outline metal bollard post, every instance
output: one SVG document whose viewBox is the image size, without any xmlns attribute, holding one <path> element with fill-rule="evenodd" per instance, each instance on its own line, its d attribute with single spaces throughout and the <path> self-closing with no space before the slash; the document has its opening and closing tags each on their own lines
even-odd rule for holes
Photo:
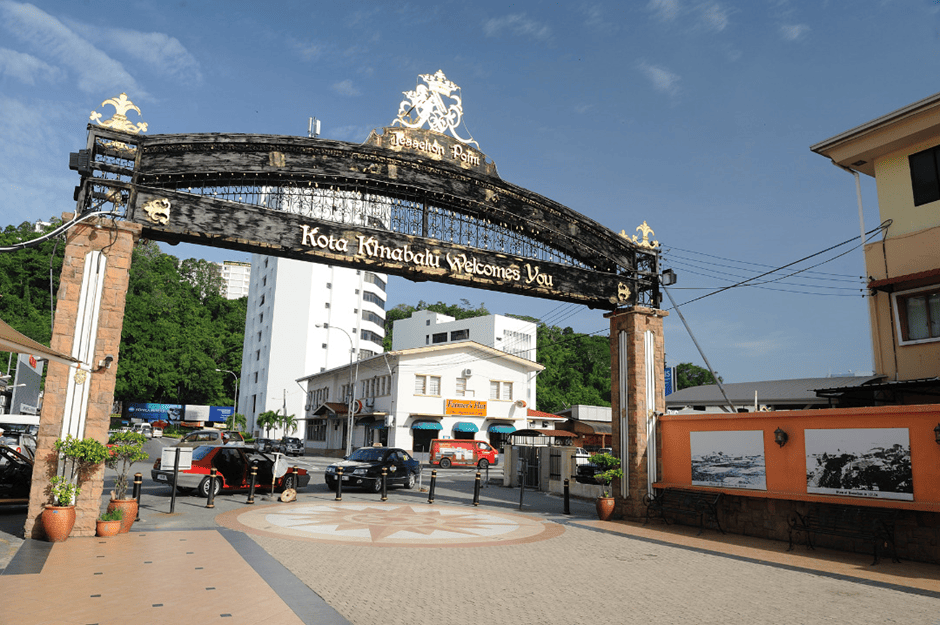
<svg viewBox="0 0 940 625">
<path fill-rule="evenodd" d="M 258 467 L 257 462 L 253 462 L 250 473 L 249 491 L 248 498 L 246 502 L 248 504 L 254 504 L 254 497 L 257 477 Z"/>
<path fill-rule="evenodd" d="M 434 496 L 436 481 L 436 469 L 431 471 L 431 479 L 429 489 L 429 494 L 428 503 L 431 504 L 434 502 Z"/>
<path fill-rule="evenodd" d="M 480 492 L 481 484 L 481 474 L 478 470 L 475 475 L 475 480 L 473 502 L 474 507 L 479 505 Z"/>
<path fill-rule="evenodd" d="M 140 508 L 142 485 L 142 473 L 135 473 L 134 478 L 133 494 L 133 498 L 137 500 L 137 515 L 135 519 L 135 523 L 140 521 Z"/>
<path fill-rule="evenodd" d="M 172 489 L 171 497 L 170 514 L 175 513 L 175 507 L 177 491 L 177 484 L 181 449 L 177 446 L 175 453 Z"/>
<path fill-rule="evenodd" d="M 217 469 L 213 467 L 210 471 L 210 480 L 207 498 L 206 508 L 214 508 L 215 487 L 217 476 Z"/>
<path fill-rule="evenodd" d="M 570 513 L 570 495 L 569 480 L 567 477 L 564 481 L 564 514 L 569 515 Z"/>
<path fill-rule="evenodd" d="M 383 467 L 381 473 L 381 501 L 387 501 L 387 467 Z"/>
<path fill-rule="evenodd" d="M 489 472 L 490 466 L 488 463 L 485 470 L 485 475 L 484 488 L 487 488 L 489 484 L 490 479 L 489 476 Z"/>
<path fill-rule="evenodd" d="M 344 467 L 337 467 L 337 474 L 336 492 L 335 501 L 342 501 L 342 484 L 344 471 Z"/>
<path fill-rule="evenodd" d="M 523 506 L 524 495 L 526 474 L 527 472 L 527 460 L 520 460 L 520 492 L 519 509 L 522 510 Z"/>
</svg>

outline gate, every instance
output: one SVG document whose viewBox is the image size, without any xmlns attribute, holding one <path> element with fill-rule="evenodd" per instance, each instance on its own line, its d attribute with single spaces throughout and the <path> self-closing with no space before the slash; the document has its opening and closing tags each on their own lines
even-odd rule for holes
<svg viewBox="0 0 940 625">
<path fill-rule="evenodd" d="M 540 489 L 540 453 L 541 447 L 523 446 L 518 447 L 519 453 L 519 459 L 522 464 L 521 471 L 523 474 L 524 484 L 525 488 Z"/>
</svg>

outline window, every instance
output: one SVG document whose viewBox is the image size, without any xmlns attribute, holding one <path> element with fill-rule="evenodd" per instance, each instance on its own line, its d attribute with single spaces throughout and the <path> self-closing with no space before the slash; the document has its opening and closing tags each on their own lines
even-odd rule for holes
<svg viewBox="0 0 940 625">
<path fill-rule="evenodd" d="M 368 291 L 363 293 L 363 301 L 372 303 L 378 306 L 384 310 L 386 302 L 382 298 L 375 294 Z"/>
<path fill-rule="evenodd" d="M 260 342 L 262 339 L 262 333 L 260 330 L 257 334 L 257 340 Z"/>
<path fill-rule="evenodd" d="M 468 329 L 454 331 L 450 333 L 450 341 L 469 340 L 469 332 Z"/>
<path fill-rule="evenodd" d="M 331 283 L 327 282 L 329 283 L 326 283 L 326 287 L 327 289 L 331 289 L 332 287 Z"/>
<path fill-rule="evenodd" d="M 256 361 L 260 361 L 260 350 L 256 350 Z"/>
<path fill-rule="evenodd" d="M 330 302 L 325 302 L 325 308 L 329 309 L 331 306 Z"/>
<path fill-rule="evenodd" d="M 436 333 L 432 335 L 432 342 L 435 344 L 447 342 L 447 332 L 441 333 Z"/>
<path fill-rule="evenodd" d="M 940 153 L 940 145 L 909 156 L 909 163 L 911 175 L 914 205 L 918 206 L 940 200 L 940 169 L 938 169 L 938 153 Z"/>
<path fill-rule="evenodd" d="M 361 336 L 362 340 L 369 341 L 378 344 L 383 344 L 383 338 L 378 334 L 368 330 L 361 330 Z"/>
<path fill-rule="evenodd" d="M 262 278 L 262 286 L 266 286 L 266 276 Z"/>
<path fill-rule="evenodd" d="M 254 372 L 254 383 L 257 383 L 258 381 L 258 371 Z"/>
<path fill-rule="evenodd" d="M 462 397 L 470 396 L 470 397 L 474 396 L 474 391 L 467 389 L 468 378 L 456 378 L 456 395 Z"/>
<path fill-rule="evenodd" d="M 440 396 L 440 386 L 441 380 L 440 376 L 416 375 L 415 378 L 415 395 L 423 395 Z"/>
<path fill-rule="evenodd" d="M 265 296 L 266 295 L 262 294 L 260 300 L 260 305 L 263 305 L 265 302 Z"/>
<path fill-rule="evenodd" d="M 933 287 L 929 289 L 922 289 L 918 291 L 909 291 L 896 293 L 894 297 L 895 310 L 898 321 L 900 338 L 900 344 L 937 340 L 940 339 L 940 287 Z"/>
<path fill-rule="evenodd" d="M 260 313 L 259 316 L 259 323 L 262 323 L 263 321 L 263 313 Z"/>
<path fill-rule="evenodd" d="M 384 319 L 378 315 L 372 312 L 368 311 L 362 311 L 362 318 L 364 321 L 368 321 L 380 326 L 384 326 Z"/>
<path fill-rule="evenodd" d="M 490 399 L 502 400 L 507 401 L 512 401 L 513 397 L 513 388 L 512 390 L 513 383 L 506 381 L 490 381 Z"/>
<path fill-rule="evenodd" d="M 308 422 L 306 439 L 310 441 L 326 441 L 326 419 L 313 419 Z"/>
<path fill-rule="evenodd" d="M 374 284 L 380 288 L 383 292 L 386 291 L 386 282 L 380 278 L 376 274 L 366 271 L 363 278 L 365 282 Z"/>
</svg>

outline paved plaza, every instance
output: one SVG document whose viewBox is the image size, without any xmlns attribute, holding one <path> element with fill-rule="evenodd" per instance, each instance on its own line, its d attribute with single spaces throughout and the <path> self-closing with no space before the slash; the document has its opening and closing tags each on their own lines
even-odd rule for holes
<svg viewBox="0 0 940 625">
<path fill-rule="evenodd" d="M 435 503 L 427 503 L 427 493 L 394 489 L 385 503 L 374 493 L 346 492 L 341 501 L 314 481 L 292 504 L 261 496 L 248 506 L 243 495 L 219 497 L 215 510 L 196 497 L 181 497 L 170 515 L 165 491 L 153 491 L 144 498 L 140 520 L 128 534 L 106 539 L 73 537 L 63 543 L 6 540 L 13 557 L 0 563 L 0 623 L 283 623 L 379 625 L 469 622 L 528 624 L 563 623 L 867 623 L 940 624 L 940 567 L 913 562 L 871 564 L 871 555 L 799 548 L 787 553 L 785 543 L 706 531 L 701 537 L 690 527 L 595 521 L 590 502 L 572 501 L 572 515 L 563 515 L 561 499 L 528 491 L 520 512 L 517 490 L 487 487 L 477 508 L 459 485 L 440 488 Z"/>
</svg>

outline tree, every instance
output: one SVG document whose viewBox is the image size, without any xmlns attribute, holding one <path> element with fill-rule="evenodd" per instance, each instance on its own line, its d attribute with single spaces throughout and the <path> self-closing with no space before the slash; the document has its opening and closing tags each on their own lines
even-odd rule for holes
<svg viewBox="0 0 940 625">
<path fill-rule="evenodd" d="M 284 415 L 279 417 L 279 423 L 284 429 L 285 433 L 292 432 L 290 433 L 296 432 L 297 428 L 297 421 L 294 415 Z"/>
<path fill-rule="evenodd" d="M 682 363 L 676 366 L 676 377 L 677 379 L 676 390 L 698 386 L 717 384 L 716 380 L 707 369 L 688 363 Z M 723 382 L 722 376 L 718 376 L 718 381 Z"/>
<path fill-rule="evenodd" d="M 276 411 L 266 411 L 259 414 L 256 419 L 256 425 L 264 430 L 269 435 L 271 429 L 275 428 L 279 425 L 281 418 Z"/>
<path fill-rule="evenodd" d="M 230 430 L 242 431 L 246 429 L 247 425 L 246 415 L 238 413 L 233 413 L 226 418 L 225 427 Z"/>
</svg>

